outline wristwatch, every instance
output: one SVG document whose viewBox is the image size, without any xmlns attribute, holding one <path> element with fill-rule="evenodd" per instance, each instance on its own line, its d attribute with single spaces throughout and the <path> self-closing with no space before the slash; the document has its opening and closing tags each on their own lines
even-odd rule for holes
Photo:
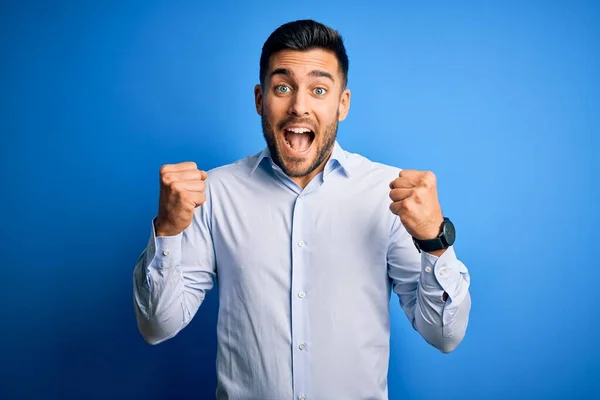
<svg viewBox="0 0 600 400">
<path fill-rule="evenodd" d="M 456 236 L 455 228 L 453 223 L 451 222 L 449 218 L 445 217 L 441 225 L 439 234 L 436 238 L 432 239 L 424 240 L 417 239 L 413 237 L 413 241 L 419 252 L 423 251 L 427 252 L 445 249 L 449 247 L 454 244 Z"/>
</svg>

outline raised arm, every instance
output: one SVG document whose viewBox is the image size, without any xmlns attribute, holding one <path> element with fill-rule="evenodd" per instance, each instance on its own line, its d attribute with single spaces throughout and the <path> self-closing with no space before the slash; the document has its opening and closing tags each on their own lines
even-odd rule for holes
<svg viewBox="0 0 600 400">
<path fill-rule="evenodd" d="M 193 162 L 162 166 L 161 171 L 161 186 L 158 216 L 152 222 L 150 238 L 148 244 L 138 259 L 134 269 L 133 280 L 134 307 L 139 331 L 148 343 L 157 344 L 173 337 L 189 323 L 202 303 L 206 294 L 214 285 L 215 267 L 214 251 L 210 231 L 210 202 L 206 201 L 208 192 L 206 185 L 207 173 L 198 170 Z"/>
<path fill-rule="evenodd" d="M 435 177 L 432 173 L 417 171 L 402 171 L 399 177 L 390 184 L 390 197 L 393 202 L 390 206 L 392 213 L 399 216 L 394 221 L 388 251 L 388 272 L 393 284 L 393 290 L 399 297 L 401 306 L 414 327 L 427 342 L 446 353 L 453 351 L 463 339 L 466 333 L 472 300 L 469 292 L 470 276 L 466 267 L 457 257 L 453 245 L 444 250 L 428 252 L 424 251 L 419 253 L 413 242 L 413 237 L 426 240 L 438 236 L 443 219 L 437 196 Z"/>
</svg>

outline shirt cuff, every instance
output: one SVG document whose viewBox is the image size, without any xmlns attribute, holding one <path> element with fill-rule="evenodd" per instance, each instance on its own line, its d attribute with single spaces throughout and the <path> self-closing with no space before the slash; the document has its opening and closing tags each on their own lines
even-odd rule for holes
<svg viewBox="0 0 600 400">
<path fill-rule="evenodd" d="M 163 269 L 172 267 L 178 265 L 181 259 L 182 240 L 183 232 L 173 236 L 156 236 L 155 225 L 155 219 L 153 219 L 151 225 L 151 233 L 147 247 L 147 260 L 149 260 L 148 266 L 151 268 Z"/>
<path fill-rule="evenodd" d="M 447 293 L 450 301 L 454 300 L 459 293 L 462 276 L 467 270 L 463 263 L 457 259 L 453 246 L 451 246 L 439 257 L 425 252 L 421 252 L 421 261 L 422 265 L 421 276 L 421 283 L 431 290 L 436 288 Z"/>
</svg>

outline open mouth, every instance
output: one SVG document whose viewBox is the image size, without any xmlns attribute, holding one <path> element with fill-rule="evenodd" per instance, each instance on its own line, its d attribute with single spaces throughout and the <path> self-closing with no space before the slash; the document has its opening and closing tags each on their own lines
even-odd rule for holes
<svg viewBox="0 0 600 400">
<path fill-rule="evenodd" d="M 313 131 L 307 128 L 288 128 L 283 131 L 285 141 L 288 147 L 295 152 L 303 153 L 309 150 L 312 143 L 315 137 L 315 135 Z"/>
</svg>

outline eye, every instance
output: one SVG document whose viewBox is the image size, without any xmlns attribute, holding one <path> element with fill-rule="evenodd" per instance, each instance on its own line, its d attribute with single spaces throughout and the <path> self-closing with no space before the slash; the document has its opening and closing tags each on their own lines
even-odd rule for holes
<svg viewBox="0 0 600 400">
<path fill-rule="evenodd" d="M 276 91 L 280 93 L 286 93 L 290 91 L 291 90 L 288 86 L 284 85 L 277 85 L 275 88 Z"/>
<path fill-rule="evenodd" d="M 319 96 L 321 96 L 325 95 L 327 91 L 326 89 L 321 87 L 318 87 L 314 89 L 314 93 Z"/>
</svg>

